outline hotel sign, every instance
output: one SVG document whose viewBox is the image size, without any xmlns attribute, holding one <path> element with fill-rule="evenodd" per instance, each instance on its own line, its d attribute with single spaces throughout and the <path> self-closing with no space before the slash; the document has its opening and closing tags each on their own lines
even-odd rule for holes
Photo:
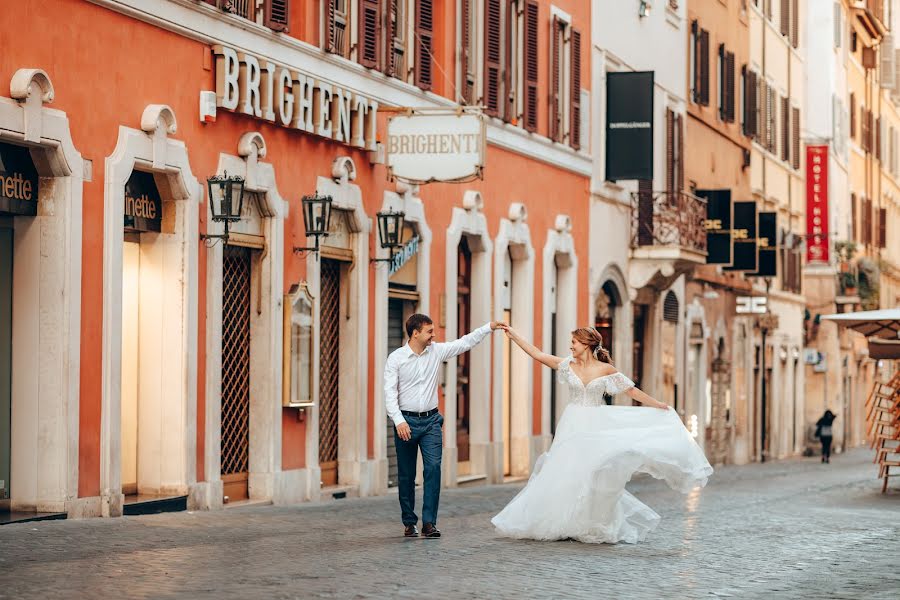
<svg viewBox="0 0 900 600">
<path fill-rule="evenodd" d="M 829 259 L 828 219 L 828 145 L 811 145 L 806 148 L 807 154 L 806 161 L 807 179 L 807 204 L 806 208 L 807 222 L 807 263 L 820 262 L 828 263 Z"/>
<path fill-rule="evenodd" d="M 760 212 L 758 215 L 759 230 L 757 240 L 757 270 L 751 273 L 747 273 L 746 276 L 751 277 L 775 277 L 777 273 L 777 212 Z"/>
<path fill-rule="evenodd" d="M 435 182 L 463 182 L 481 178 L 485 159 L 485 124 L 481 113 L 466 112 L 457 115 L 455 111 L 449 114 L 429 112 L 391 117 L 387 125 L 386 163 L 389 178 L 416 184 Z"/>
<path fill-rule="evenodd" d="M 216 106 L 356 147 L 375 151 L 378 103 L 367 96 L 306 74 L 222 45 L 215 45 Z"/>
<path fill-rule="evenodd" d="M 134 170 L 125 185 L 124 228 L 129 231 L 146 231 L 161 232 L 162 201 L 159 192 L 152 174 Z"/>
<path fill-rule="evenodd" d="M 0 214 L 8 214 L 28 216 L 36 216 L 39 193 L 39 178 L 27 147 L 0 143 Z"/>
</svg>

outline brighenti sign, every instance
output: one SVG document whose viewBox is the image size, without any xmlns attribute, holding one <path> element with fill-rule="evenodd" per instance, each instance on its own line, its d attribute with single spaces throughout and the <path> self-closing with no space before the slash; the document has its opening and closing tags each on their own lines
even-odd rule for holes
<svg viewBox="0 0 900 600">
<path fill-rule="evenodd" d="M 416 184 L 435 182 L 465 182 L 482 177 L 485 155 L 485 122 L 479 110 L 433 109 L 412 109 L 410 114 L 394 116 L 387 121 L 386 162 L 389 178 Z"/>
<path fill-rule="evenodd" d="M 360 148 L 375 151 L 378 102 L 362 94 L 289 68 L 222 45 L 213 45 L 216 62 L 216 106 Z"/>
</svg>

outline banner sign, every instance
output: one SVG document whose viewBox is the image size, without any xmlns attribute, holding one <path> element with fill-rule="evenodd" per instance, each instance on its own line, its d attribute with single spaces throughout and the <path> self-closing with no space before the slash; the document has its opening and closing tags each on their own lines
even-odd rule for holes
<svg viewBox="0 0 900 600">
<path fill-rule="evenodd" d="M 732 262 L 732 202 L 730 189 L 721 189 L 719 190 L 696 190 L 694 194 L 707 200 L 707 217 L 704 221 L 707 239 L 707 264 L 718 264 L 730 266 Z"/>
<path fill-rule="evenodd" d="M 148 231 L 161 232 L 161 222 L 162 204 L 159 192 L 152 174 L 134 170 L 125 185 L 125 197 L 124 226 L 127 231 Z"/>
<path fill-rule="evenodd" d="M 653 180 L 653 112 L 654 72 L 607 72 L 606 177 L 608 181 L 627 180 Z"/>
<path fill-rule="evenodd" d="M 0 214 L 7 214 L 29 216 L 36 216 L 39 193 L 39 178 L 29 151 L 26 147 L 0 143 Z"/>
<path fill-rule="evenodd" d="M 419 247 L 419 240 L 418 236 L 415 236 L 406 243 L 402 249 L 394 256 L 389 264 L 389 276 L 394 274 L 402 268 L 413 256 L 417 254 Z"/>
<path fill-rule="evenodd" d="M 484 119 L 480 113 L 464 112 L 458 116 L 454 110 L 451 114 L 426 112 L 392 117 L 387 122 L 386 164 L 389 178 L 416 184 L 435 182 L 463 182 L 481 178 L 485 160 L 486 131 Z"/>
<path fill-rule="evenodd" d="M 760 212 L 758 216 L 759 229 L 757 241 L 758 255 L 757 271 L 745 274 L 749 277 L 775 277 L 777 273 L 777 212 Z"/>
<path fill-rule="evenodd" d="M 733 258 L 732 265 L 724 268 L 725 271 L 756 271 L 758 258 L 757 245 L 758 217 L 756 203 L 752 201 L 734 202 L 733 207 L 732 254 Z"/>
<path fill-rule="evenodd" d="M 828 145 L 811 145 L 806 148 L 806 166 L 807 204 L 806 208 L 807 222 L 807 263 L 820 262 L 828 263 L 829 259 L 828 222 Z"/>
</svg>

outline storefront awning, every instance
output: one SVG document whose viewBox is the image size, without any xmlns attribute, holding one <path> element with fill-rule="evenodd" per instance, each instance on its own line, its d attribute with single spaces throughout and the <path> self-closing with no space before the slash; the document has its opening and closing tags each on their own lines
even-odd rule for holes
<svg viewBox="0 0 900 600">
<path fill-rule="evenodd" d="M 834 321 L 839 325 L 855 330 L 868 337 L 875 337 L 893 340 L 900 338 L 900 308 L 835 314 L 823 316 L 822 319 Z"/>
</svg>

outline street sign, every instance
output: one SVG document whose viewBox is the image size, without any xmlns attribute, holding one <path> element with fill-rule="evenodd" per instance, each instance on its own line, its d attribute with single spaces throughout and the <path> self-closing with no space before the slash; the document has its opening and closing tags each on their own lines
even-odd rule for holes
<svg viewBox="0 0 900 600">
<path fill-rule="evenodd" d="M 736 296 L 736 313 L 741 314 L 765 314 L 767 311 L 767 297 L 763 296 Z"/>
</svg>

